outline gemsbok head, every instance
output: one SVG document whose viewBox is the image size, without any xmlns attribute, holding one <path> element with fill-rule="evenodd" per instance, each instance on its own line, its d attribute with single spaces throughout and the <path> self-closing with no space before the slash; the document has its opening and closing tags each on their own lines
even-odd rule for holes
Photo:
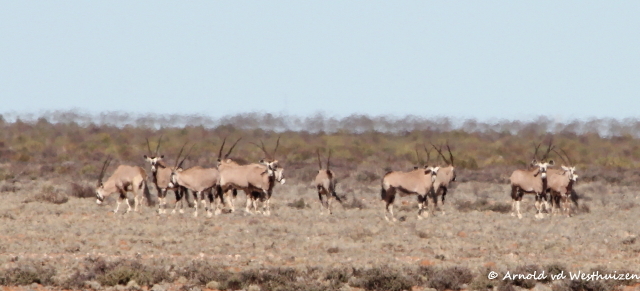
<svg viewBox="0 0 640 291">
<path fill-rule="evenodd" d="M 127 191 L 132 191 L 134 194 L 134 211 L 139 211 L 139 207 L 144 199 L 150 200 L 150 194 L 146 182 L 147 176 L 145 170 L 137 166 L 119 165 L 107 181 L 103 183 L 104 175 L 112 159 L 109 156 L 103 165 L 100 173 L 96 190 L 97 203 L 101 204 L 105 198 L 112 194 L 117 192 L 119 195 L 114 213 L 117 213 L 122 200 L 125 200 L 128 207 L 126 214 L 132 210 L 126 195 Z"/>
<path fill-rule="evenodd" d="M 536 200 L 535 204 L 536 210 L 535 218 L 543 218 L 542 208 L 547 205 L 546 189 L 547 187 L 547 169 L 555 164 L 553 160 L 545 161 L 552 147 L 550 142 L 547 152 L 540 162 L 536 157 L 540 144 L 536 145 L 533 159 L 530 165 L 534 167 L 532 170 L 515 170 L 510 177 L 512 204 L 512 216 L 522 217 L 520 210 L 520 202 L 525 194 L 532 194 L 536 195 Z"/>
<path fill-rule="evenodd" d="M 279 144 L 280 137 L 278 137 L 275 147 L 271 155 L 266 149 L 264 144 L 261 140 L 259 145 L 255 143 L 251 143 L 259 147 L 263 151 L 267 158 L 260 159 L 259 163 L 265 166 L 275 179 L 275 180 L 281 184 L 285 184 L 284 169 L 280 164 L 278 160 L 275 158 Z"/>
<path fill-rule="evenodd" d="M 340 197 L 336 195 L 335 188 L 337 183 L 336 178 L 334 172 L 330 169 L 330 165 L 331 149 L 329 151 L 326 163 L 326 168 L 323 168 L 319 149 L 317 149 L 317 154 L 319 169 L 314 181 L 318 192 L 318 197 L 320 201 L 321 209 L 320 214 L 323 215 L 325 206 L 329 214 L 332 214 L 331 205 L 333 199 L 335 199 L 342 204 Z M 326 204 L 323 200 L 323 196 L 326 196 Z"/>
<path fill-rule="evenodd" d="M 164 159 L 164 155 L 159 155 L 159 152 L 162 136 L 160 136 L 154 153 L 147 138 L 146 140 L 149 152 L 149 155 L 143 155 L 144 160 L 150 164 L 151 166 L 152 179 L 156 187 L 159 203 L 158 204 L 158 214 L 162 214 L 166 213 L 166 197 L 168 190 L 172 190 L 174 192 L 176 201 L 172 214 L 175 214 L 180 205 L 180 213 L 184 213 L 184 200 L 182 200 L 186 193 L 186 189 L 183 187 L 169 187 L 171 177 L 172 169 L 165 164 Z"/>
</svg>

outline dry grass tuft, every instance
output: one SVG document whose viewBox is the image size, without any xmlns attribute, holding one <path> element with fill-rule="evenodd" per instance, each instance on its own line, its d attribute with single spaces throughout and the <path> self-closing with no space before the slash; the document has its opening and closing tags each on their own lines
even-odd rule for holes
<svg viewBox="0 0 640 291">
<path fill-rule="evenodd" d="M 70 184 L 71 192 L 71 196 L 78 198 L 95 198 L 96 194 L 95 193 L 95 189 L 92 187 L 87 185 L 83 185 L 76 183 L 72 183 Z"/>
<path fill-rule="evenodd" d="M 459 211 L 464 212 L 468 212 L 476 210 L 481 212 L 486 211 L 491 211 L 501 213 L 509 213 L 511 210 L 511 206 L 506 203 L 499 203 L 495 202 L 495 203 L 490 202 L 486 199 L 481 198 L 476 200 L 477 201 L 472 202 L 468 200 L 459 200 L 455 202 L 456 207 Z"/>
<path fill-rule="evenodd" d="M 387 266 L 383 266 L 379 267 L 376 267 L 362 271 L 359 271 L 354 274 L 356 278 L 351 286 L 363 288 L 367 290 L 392 291 L 411 290 L 411 289 L 415 282 L 409 277 Z"/>
<path fill-rule="evenodd" d="M 429 279 L 428 285 L 430 288 L 434 288 L 440 291 L 443 290 L 460 290 L 463 284 L 468 284 L 472 282 L 473 276 L 471 272 L 468 268 L 462 267 L 449 267 L 451 268 L 442 269 L 434 271 L 430 274 Z"/>
<path fill-rule="evenodd" d="M 287 207 L 288 206 L 292 208 L 299 209 L 311 208 L 310 207 L 308 204 L 306 204 L 303 198 L 301 198 L 297 200 L 292 201 L 294 202 L 287 203 Z"/>
<path fill-rule="evenodd" d="M 58 204 L 62 204 L 67 203 L 69 199 L 67 195 L 56 189 L 50 185 L 46 185 L 42 187 L 40 192 L 25 200 L 24 202 L 27 203 L 34 201 L 48 203 Z"/>
</svg>

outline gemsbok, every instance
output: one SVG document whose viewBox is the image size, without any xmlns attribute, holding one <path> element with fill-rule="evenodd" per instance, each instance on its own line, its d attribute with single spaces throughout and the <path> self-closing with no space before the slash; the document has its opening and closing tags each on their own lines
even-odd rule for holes
<svg viewBox="0 0 640 291">
<path fill-rule="evenodd" d="M 184 159 L 178 163 L 184 147 L 184 144 L 176 160 L 176 165 L 172 169 L 170 187 L 176 187 L 181 186 L 192 191 L 193 193 L 195 209 L 193 216 L 198 217 L 198 196 L 200 196 L 200 201 L 208 217 L 212 216 L 211 208 L 215 200 L 216 206 L 215 214 L 217 215 L 221 213 L 220 204 L 224 202 L 219 188 L 220 174 L 217 168 L 205 168 L 198 166 L 183 170 L 182 165 L 191 150 L 190 149 Z M 208 194 L 209 202 L 209 208 L 207 205 L 206 194 Z"/>
<path fill-rule="evenodd" d="M 552 208 L 552 214 L 559 212 L 559 208 L 561 208 L 563 213 L 569 217 L 571 216 L 571 197 L 573 189 L 573 184 L 577 181 L 578 176 L 575 172 L 575 167 L 567 154 L 562 148 L 562 154 L 554 150 L 554 151 L 563 161 L 567 166 L 561 164 L 561 169 L 548 169 L 548 180 L 547 191 L 549 191 Z"/>
<path fill-rule="evenodd" d="M 323 195 L 327 197 L 326 202 L 326 207 L 328 214 L 332 214 L 331 205 L 332 200 L 335 199 L 342 204 L 342 201 L 335 191 L 336 183 L 336 178 L 334 172 L 330 169 L 330 165 L 331 149 L 329 152 L 326 164 L 326 169 L 323 169 L 319 149 L 317 149 L 317 154 L 319 169 L 314 181 L 318 192 L 318 197 L 320 201 L 321 209 L 320 214 L 322 215 L 324 213 L 325 203 L 323 200 Z"/>
<path fill-rule="evenodd" d="M 175 214 L 179 205 L 180 207 L 179 213 L 184 213 L 184 202 L 183 198 L 184 196 L 186 201 L 186 189 L 180 186 L 176 187 L 170 187 L 172 169 L 165 164 L 164 159 L 164 155 L 159 155 L 158 153 L 162 137 L 161 135 L 154 154 L 151 149 L 148 139 L 146 140 L 149 152 L 149 155 L 143 155 L 144 160 L 151 165 L 152 178 L 156 188 L 159 202 L 158 205 L 158 214 L 162 214 L 166 213 L 166 198 L 168 190 L 172 190 L 174 192 L 176 200 L 174 209 L 171 214 Z"/>
<path fill-rule="evenodd" d="M 259 164 L 254 163 L 247 165 L 227 164 L 219 164 L 221 178 L 220 183 L 221 190 L 225 193 L 232 189 L 236 190 L 243 190 L 247 195 L 247 205 L 245 209 L 247 213 L 252 214 L 250 210 L 252 204 L 255 212 L 259 212 L 257 209 L 257 200 L 263 200 L 263 213 L 270 216 L 270 208 L 269 204 L 273 189 L 276 181 L 284 184 L 285 180 L 282 167 L 280 167 L 277 160 L 272 159 L 276 152 L 279 144 L 279 137 L 273 155 L 269 154 L 264 147 L 264 143 L 261 142 L 262 146 L 254 144 L 265 152 L 269 160 L 262 159 Z"/>
<path fill-rule="evenodd" d="M 413 195 L 417 195 L 419 204 L 418 215 L 418 219 L 422 219 L 423 212 L 426 211 L 428 217 L 428 195 L 433 192 L 433 185 L 439 168 L 426 165 L 422 168 L 416 168 L 410 172 L 396 171 L 391 171 L 386 173 L 382 179 L 381 188 L 381 198 L 385 204 L 385 211 L 384 215 L 386 220 L 389 221 L 388 213 L 391 217 L 391 221 L 396 221 L 393 212 L 393 204 L 397 191 L 402 196 Z"/>
<path fill-rule="evenodd" d="M 117 213 L 122 200 L 125 200 L 128 207 L 126 213 L 131 212 L 131 207 L 127 198 L 127 191 L 132 191 L 134 194 L 134 209 L 135 213 L 139 210 L 138 206 L 142 204 L 142 200 L 147 198 L 148 204 L 151 198 L 146 181 L 147 176 L 144 169 L 137 166 L 119 165 L 107 181 L 103 183 L 104 175 L 112 159 L 109 156 L 103 165 L 100 173 L 96 190 L 97 204 L 102 204 L 105 198 L 112 194 L 117 192 L 119 195 L 114 213 Z"/>
<path fill-rule="evenodd" d="M 551 143 L 547 152 L 547 153 L 540 162 L 537 161 L 536 156 L 540 143 L 535 148 L 534 157 L 530 165 L 536 167 L 531 170 L 515 170 L 510 177 L 512 205 L 512 210 L 511 215 L 516 216 L 521 219 L 522 215 L 520 211 L 520 203 L 525 193 L 528 194 L 535 194 L 536 218 L 543 218 L 542 208 L 547 205 L 546 201 L 547 175 L 547 168 L 554 165 L 554 161 L 552 160 L 545 162 L 544 161 L 551 149 Z"/>
<path fill-rule="evenodd" d="M 448 161 L 442 152 L 441 147 L 439 148 L 432 144 L 433 148 L 436 150 L 443 160 L 447 165 L 445 166 L 440 166 L 440 167 L 437 173 L 436 179 L 434 182 L 434 212 L 437 205 L 438 196 L 442 195 L 441 196 L 442 205 L 444 206 L 445 197 L 448 191 L 450 183 L 456 181 L 456 174 L 454 164 L 454 158 L 448 143 L 447 141 L 446 145 L 449 155 Z M 442 213 L 445 213 L 444 209 L 442 209 Z"/>
</svg>

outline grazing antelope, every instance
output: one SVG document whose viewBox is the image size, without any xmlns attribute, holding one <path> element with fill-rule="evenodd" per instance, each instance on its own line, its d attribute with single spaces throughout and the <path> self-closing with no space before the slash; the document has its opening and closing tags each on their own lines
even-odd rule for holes
<svg viewBox="0 0 640 291">
<path fill-rule="evenodd" d="M 553 159 L 546 163 L 542 161 L 538 162 L 536 158 L 537 152 L 540 145 L 539 143 L 535 148 L 534 158 L 530 165 L 536 167 L 532 170 L 515 170 L 510 177 L 512 204 L 512 211 L 511 215 L 515 216 L 517 213 L 517 217 L 521 219 L 522 217 L 520 210 L 520 202 L 525 193 L 528 194 L 536 194 L 536 199 L 535 205 L 536 209 L 536 218 L 543 218 L 542 207 L 547 205 L 546 189 L 547 187 L 547 168 L 554 165 Z M 542 159 L 545 160 L 552 147 L 550 143 L 547 153 Z"/>
<path fill-rule="evenodd" d="M 424 168 L 414 168 L 414 170 L 408 172 L 398 171 L 391 171 L 386 173 L 382 180 L 381 187 L 381 198 L 385 203 L 385 219 L 389 221 L 388 213 L 393 221 L 397 221 L 393 214 L 393 204 L 396 192 L 399 192 L 401 196 L 412 195 L 417 195 L 419 203 L 418 219 L 422 219 L 423 212 L 427 210 L 428 202 L 428 196 L 433 190 L 433 185 L 439 168 L 425 165 Z M 416 149 L 416 154 L 420 163 L 419 156 Z"/>
<path fill-rule="evenodd" d="M 179 205 L 180 207 L 179 213 L 184 213 L 184 200 L 182 200 L 186 193 L 186 189 L 180 186 L 176 187 L 170 187 L 172 169 L 167 166 L 164 161 L 164 155 L 158 155 L 158 153 L 162 136 L 161 136 L 159 140 L 154 154 L 151 149 L 148 139 L 146 140 L 149 152 L 149 156 L 145 155 L 142 157 L 151 165 L 151 169 L 153 181 L 156 187 L 159 202 L 158 205 L 158 214 L 166 213 L 166 197 L 168 190 L 172 190 L 175 193 L 176 201 L 172 214 L 175 214 Z"/>
<path fill-rule="evenodd" d="M 211 208 L 214 200 L 216 201 L 216 206 L 215 215 L 221 214 L 220 203 L 217 202 L 219 197 L 222 203 L 223 202 L 219 188 L 220 174 L 217 168 L 205 168 L 198 166 L 183 170 L 181 166 L 184 161 L 188 156 L 189 151 L 183 160 L 178 163 L 180 157 L 184 148 L 184 144 L 176 161 L 176 165 L 171 170 L 171 181 L 168 187 L 176 187 L 181 186 L 192 191 L 193 193 L 195 209 L 193 216 L 198 217 L 198 196 L 200 196 L 200 201 L 208 217 L 212 216 Z M 205 194 L 209 194 L 209 208 L 205 198 Z M 215 190 L 215 195 L 211 192 Z"/>
<path fill-rule="evenodd" d="M 122 200 L 125 200 L 128 207 L 126 214 L 132 210 L 126 195 L 127 191 L 132 191 L 134 194 L 134 211 L 138 212 L 138 206 L 141 205 L 143 199 L 150 200 L 150 195 L 146 181 L 147 176 L 145 170 L 142 168 L 137 166 L 119 165 L 106 182 L 102 182 L 106 170 L 111 162 L 111 158 L 107 158 L 102 168 L 100 173 L 96 190 L 97 204 L 102 204 L 105 198 L 118 191 L 119 195 L 114 213 L 117 213 Z"/>
<path fill-rule="evenodd" d="M 552 214 L 558 212 L 560 207 L 566 216 L 571 217 L 571 196 L 573 188 L 573 184 L 577 181 L 578 175 L 575 174 L 575 166 L 569 166 L 561 165 L 561 169 L 548 169 L 548 180 L 547 191 L 551 195 Z M 564 150 L 560 149 L 565 156 L 554 150 L 554 151 L 567 165 L 573 165 L 569 157 Z"/>
<path fill-rule="evenodd" d="M 434 211 L 437 207 L 437 199 L 441 194 L 441 200 L 444 207 L 445 197 L 448 191 L 449 183 L 456 181 L 456 174 L 454 164 L 454 158 L 448 143 L 448 141 L 446 145 L 449 153 L 449 160 L 443 155 L 441 148 L 437 148 L 435 145 L 431 144 L 441 157 L 448 166 L 440 167 L 437 173 L 436 179 L 434 182 Z M 442 212 L 444 215 L 444 208 Z"/>
<path fill-rule="evenodd" d="M 315 182 L 321 206 L 321 210 L 320 214 L 322 215 L 324 211 L 325 204 L 323 200 L 323 195 L 327 196 L 326 208 L 329 214 L 332 214 L 331 207 L 331 203 L 334 197 L 338 202 L 342 203 L 341 199 L 337 195 L 335 191 L 336 181 L 334 172 L 330 170 L 330 163 L 331 151 L 330 149 L 326 164 L 326 169 L 323 169 L 319 150 L 318 148 L 317 153 L 319 168 L 318 172 L 315 178 Z"/>
</svg>

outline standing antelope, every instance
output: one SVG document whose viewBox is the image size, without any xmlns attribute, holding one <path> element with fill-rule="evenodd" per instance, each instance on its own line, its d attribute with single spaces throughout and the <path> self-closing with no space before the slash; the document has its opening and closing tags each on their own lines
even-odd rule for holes
<svg viewBox="0 0 640 291">
<path fill-rule="evenodd" d="M 211 208 L 214 200 L 216 201 L 216 206 L 215 215 L 221 214 L 220 203 L 218 203 L 218 197 L 223 202 L 219 188 L 220 174 L 217 168 L 205 168 L 198 166 L 183 170 L 181 166 L 184 161 L 188 156 L 188 153 L 183 160 L 178 163 L 180 157 L 185 146 L 183 146 L 176 160 L 176 166 L 172 168 L 171 177 L 171 182 L 168 187 L 176 187 L 181 186 L 192 191 L 193 193 L 195 209 L 193 216 L 198 217 L 198 197 L 200 194 L 200 201 L 208 217 L 212 216 Z M 207 202 L 204 195 L 209 193 L 209 207 L 207 207 Z M 210 193 L 215 190 L 215 194 Z"/>
<path fill-rule="evenodd" d="M 428 196 L 433 190 L 433 185 L 439 168 L 425 165 L 424 168 L 415 167 L 414 170 L 408 172 L 398 171 L 391 171 L 386 173 L 382 180 L 381 187 L 381 198 L 385 203 L 385 219 L 389 221 L 387 214 L 390 214 L 392 221 L 397 221 L 393 214 L 393 204 L 396 192 L 400 192 L 400 196 L 413 195 L 417 195 L 419 203 L 418 219 L 422 219 L 423 212 L 426 211 L 428 217 Z M 420 163 L 420 158 L 416 149 L 416 154 Z"/>
<path fill-rule="evenodd" d="M 145 170 L 142 168 L 137 166 L 119 165 L 106 182 L 102 182 L 106 170 L 111 162 L 111 158 L 107 158 L 102 168 L 100 173 L 96 190 L 97 203 L 101 205 L 105 198 L 118 191 L 119 195 L 114 213 L 117 213 L 122 200 L 125 200 L 128 207 L 126 214 L 132 210 L 126 195 L 127 191 L 132 191 L 134 194 L 134 211 L 138 212 L 138 206 L 141 205 L 143 198 L 150 202 L 150 195 L 146 181 L 147 176 Z"/>
<path fill-rule="evenodd" d="M 575 174 L 575 166 L 569 166 L 561 165 L 561 169 L 548 169 L 548 181 L 547 190 L 551 197 L 552 213 L 557 213 L 560 207 L 566 216 L 571 217 L 571 196 L 573 188 L 573 184 L 577 181 L 578 175 Z M 564 150 L 561 150 L 565 157 L 554 149 L 554 151 L 567 165 L 572 165 L 571 160 Z"/>
<path fill-rule="evenodd" d="M 517 217 L 521 219 L 522 217 L 520 210 L 520 202 L 525 193 L 528 194 L 536 194 L 536 199 L 535 205 L 536 209 L 536 218 L 543 218 L 542 207 L 547 205 L 546 189 L 547 187 L 547 168 L 554 165 L 553 159 L 546 163 L 542 161 L 538 162 L 536 156 L 539 146 L 539 143 L 535 148 L 534 158 L 530 165 L 536 167 L 532 170 L 515 170 L 510 177 L 512 204 L 512 211 L 511 215 L 515 216 L 517 213 Z M 545 160 L 552 147 L 550 143 L 547 153 L 542 159 Z"/>
<path fill-rule="evenodd" d="M 148 139 L 146 140 L 149 152 L 149 156 L 145 155 L 142 157 L 151 165 L 151 169 L 153 181 L 156 186 L 159 203 L 158 206 L 158 214 L 166 213 L 166 197 L 168 190 L 172 190 L 174 192 L 176 199 L 175 206 L 171 214 L 175 214 L 180 204 L 180 213 L 184 213 L 184 200 L 181 199 L 186 196 L 186 189 L 180 186 L 174 187 L 170 187 L 172 169 L 167 166 L 164 161 L 164 155 L 158 155 L 162 135 L 159 140 L 154 155 L 151 149 Z"/>
<path fill-rule="evenodd" d="M 278 161 L 271 159 L 276 153 L 279 142 L 279 137 L 273 155 L 268 154 L 261 141 L 262 146 L 256 145 L 264 151 L 266 155 L 271 158 L 268 160 L 262 159 L 259 164 L 239 165 L 237 163 L 226 161 L 219 164 L 221 178 L 220 183 L 221 190 L 224 192 L 231 190 L 243 190 L 247 196 L 247 202 L 245 211 L 251 215 L 250 206 L 253 205 L 254 211 L 258 212 L 256 203 L 258 199 L 264 200 L 263 205 L 263 211 L 265 215 L 270 215 L 270 208 L 269 203 L 273 188 L 276 181 L 284 185 L 285 181 L 283 172 L 283 168 L 279 166 Z"/>
<path fill-rule="evenodd" d="M 454 164 L 454 159 L 450 148 L 448 143 L 448 141 L 446 145 L 449 153 L 449 160 L 444 156 L 440 148 L 435 147 L 432 143 L 433 148 L 437 151 L 447 165 L 448 166 L 440 167 L 437 173 L 436 179 L 434 182 L 434 212 L 437 205 L 438 195 L 442 195 L 441 200 L 444 207 L 445 197 L 448 191 L 449 183 L 456 181 L 456 176 Z M 444 215 L 444 209 L 442 211 Z"/>
<path fill-rule="evenodd" d="M 341 199 L 337 195 L 335 191 L 336 181 L 334 172 L 330 170 L 330 163 L 331 151 L 330 149 L 326 164 L 326 169 L 323 169 L 319 150 L 318 148 L 317 153 L 319 168 L 318 172 L 315 178 L 315 182 L 318 193 L 318 197 L 320 201 L 321 206 L 321 210 L 320 214 L 322 215 L 324 211 L 325 204 L 323 200 L 323 196 L 324 194 L 327 198 L 326 208 L 329 214 L 332 214 L 331 207 L 331 203 L 334 197 L 338 202 L 342 203 Z"/>
</svg>

